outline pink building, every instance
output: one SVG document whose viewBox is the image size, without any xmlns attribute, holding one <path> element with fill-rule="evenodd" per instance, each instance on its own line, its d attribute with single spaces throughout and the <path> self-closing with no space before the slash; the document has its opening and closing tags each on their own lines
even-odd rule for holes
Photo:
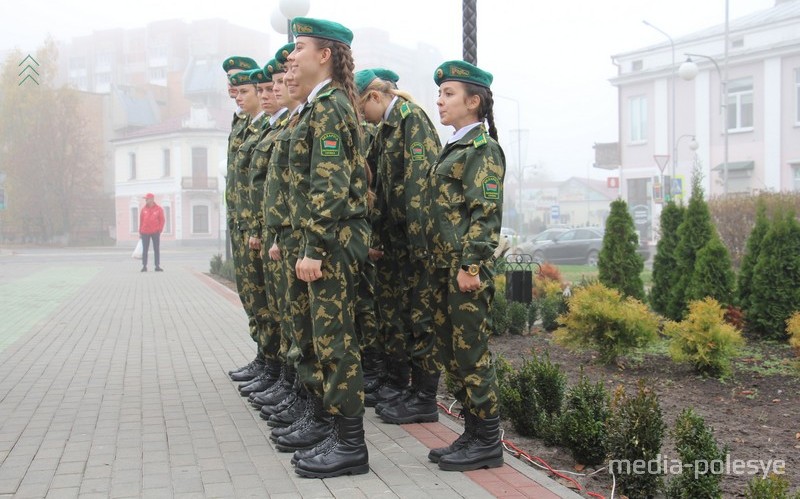
<svg viewBox="0 0 800 499">
<path fill-rule="evenodd" d="M 619 90 L 619 139 L 620 191 L 631 207 L 636 207 L 650 219 L 639 228 L 645 237 L 652 239 L 652 226 L 657 223 L 661 205 L 660 194 L 680 196 L 689 184 L 693 167 L 697 165 L 703 173 L 706 196 L 757 192 L 761 190 L 784 191 L 800 189 L 800 0 L 777 0 L 773 7 L 729 22 L 727 60 L 726 65 L 725 26 L 721 24 L 674 40 L 674 46 L 668 42 L 612 56 L 619 73 L 609 81 Z M 687 74 L 679 69 L 687 58 L 690 53 L 698 71 L 692 80 L 683 79 Z M 653 155 L 660 155 L 666 163 L 662 174 Z"/>
</svg>

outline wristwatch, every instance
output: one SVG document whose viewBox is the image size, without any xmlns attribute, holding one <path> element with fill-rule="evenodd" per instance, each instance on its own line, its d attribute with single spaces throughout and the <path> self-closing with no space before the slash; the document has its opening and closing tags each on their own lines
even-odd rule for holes
<svg viewBox="0 0 800 499">
<path fill-rule="evenodd" d="M 479 274 L 480 270 L 480 265 L 476 264 L 472 264 L 468 265 L 463 265 L 461 266 L 462 270 L 466 271 L 469 275 L 473 276 L 477 276 Z"/>
</svg>

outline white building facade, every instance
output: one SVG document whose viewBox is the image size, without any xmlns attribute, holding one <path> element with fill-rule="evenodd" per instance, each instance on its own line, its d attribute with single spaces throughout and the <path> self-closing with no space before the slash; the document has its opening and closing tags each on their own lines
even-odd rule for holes
<svg viewBox="0 0 800 499">
<path fill-rule="evenodd" d="M 619 91 L 620 194 L 631 205 L 648 212 L 650 226 L 656 224 L 660 211 L 659 194 L 682 195 L 689 185 L 693 168 L 696 164 L 703 173 L 706 196 L 751 193 L 763 190 L 786 191 L 800 189 L 800 0 L 777 0 L 773 7 L 729 22 L 727 60 L 725 48 L 726 38 L 723 24 L 674 40 L 674 66 L 672 44 L 666 43 L 612 56 L 619 73 L 610 81 Z M 694 79 L 688 81 L 681 78 L 679 70 L 688 53 L 699 69 Z M 667 160 L 662 174 L 656 162 L 655 155 Z M 652 238 L 650 227 L 639 229 Z"/>
</svg>

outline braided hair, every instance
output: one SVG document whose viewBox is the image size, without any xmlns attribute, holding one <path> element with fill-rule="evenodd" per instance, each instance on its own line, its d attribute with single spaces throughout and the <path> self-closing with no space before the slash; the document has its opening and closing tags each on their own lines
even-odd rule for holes
<svg viewBox="0 0 800 499">
<path fill-rule="evenodd" d="M 498 140 L 498 136 L 493 114 L 493 95 L 491 89 L 470 83 L 463 83 L 468 97 L 477 95 L 480 99 L 480 105 L 478 109 L 478 117 L 481 121 L 486 120 L 488 124 L 488 131 L 490 136 L 496 141 Z"/>
</svg>

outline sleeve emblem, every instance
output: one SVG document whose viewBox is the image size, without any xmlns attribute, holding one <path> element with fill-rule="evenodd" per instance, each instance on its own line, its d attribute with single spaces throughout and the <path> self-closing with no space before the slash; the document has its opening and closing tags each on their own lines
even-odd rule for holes
<svg viewBox="0 0 800 499">
<path fill-rule="evenodd" d="M 411 157 L 412 161 L 420 161 L 424 159 L 424 145 L 420 142 L 413 142 L 410 146 Z"/>
<path fill-rule="evenodd" d="M 340 156 L 340 138 L 338 134 L 334 133 L 325 133 L 320 139 L 321 156 L 331 157 Z"/>
<path fill-rule="evenodd" d="M 500 184 L 499 180 L 496 176 L 490 175 L 485 178 L 482 185 L 483 189 L 483 195 L 485 199 L 497 200 L 500 196 Z"/>
</svg>

